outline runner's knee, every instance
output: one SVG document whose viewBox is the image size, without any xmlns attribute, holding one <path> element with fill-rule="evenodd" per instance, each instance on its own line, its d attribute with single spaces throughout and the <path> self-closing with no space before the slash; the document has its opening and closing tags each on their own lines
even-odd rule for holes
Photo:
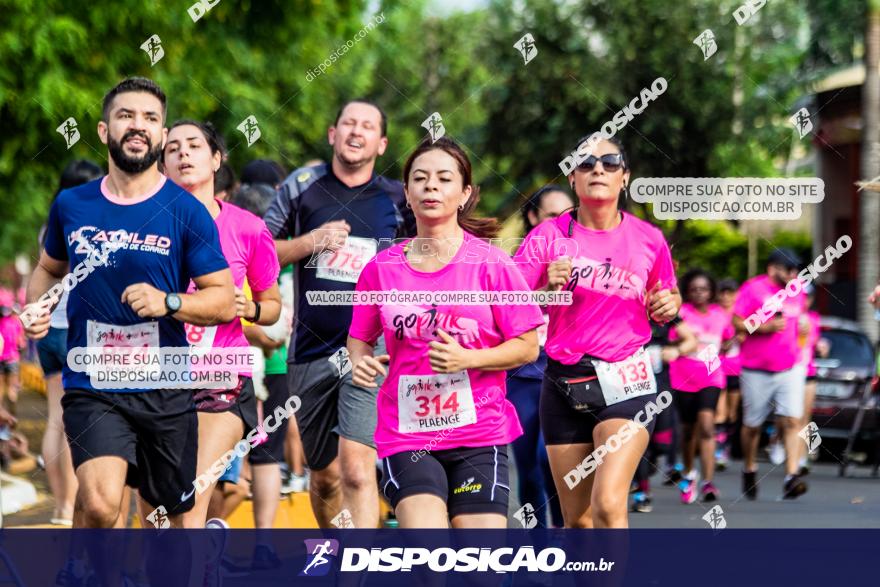
<svg viewBox="0 0 880 587">
<path fill-rule="evenodd" d="M 120 508 L 119 503 L 96 491 L 87 491 L 79 490 L 76 500 L 78 509 L 82 511 L 87 527 L 108 528 L 114 525 L 119 515 Z"/>
<path fill-rule="evenodd" d="M 326 498 L 335 494 L 341 489 L 341 480 L 338 474 L 337 474 L 326 469 L 319 472 L 313 471 L 310 476 L 310 480 L 311 490 L 318 496 L 322 498 Z"/>
<path fill-rule="evenodd" d="M 627 510 L 627 491 L 594 491 L 591 501 L 591 508 L 593 520 L 601 523 L 605 526 L 613 525 L 621 519 L 626 520 Z"/>
<path fill-rule="evenodd" d="M 343 468 L 341 483 L 348 490 L 361 491 L 376 487 L 376 475 L 375 468 L 365 471 L 361 463 L 352 463 Z"/>
</svg>

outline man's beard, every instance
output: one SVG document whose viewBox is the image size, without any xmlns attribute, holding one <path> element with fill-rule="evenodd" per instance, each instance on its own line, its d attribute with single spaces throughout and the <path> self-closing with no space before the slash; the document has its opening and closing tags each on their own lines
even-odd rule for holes
<svg viewBox="0 0 880 587">
<path fill-rule="evenodd" d="M 336 152 L 335 154 L 337 158 L 342 164 L 351 169 L 358 169 L 366 165 L 374 163 L 376 159 L 376 155 L 370 156 L 366 156 L 356 159 L 351 159 L 349 158 L 341 152 Z"/>
<path fill-rule="evenodd" d="M 108 145 L 109 153 L 115 165 L 122 171 L 129 174 L 136 174 L 141 173 L 150 167 L 159 160 L 162 150 L 161 145 L 157 145 L 154 149 L 149 137 L 144 133 L 136 131 L 129 131 L 123 135 L 121 141 L 117 141 L 108 135 Z M 133 157 L 126 154 L 123 149 L 123 145 L 130 137 L 139 136 L 145 143 L 147 147 L 147 151 L 142 157 Z"/>
</svg>

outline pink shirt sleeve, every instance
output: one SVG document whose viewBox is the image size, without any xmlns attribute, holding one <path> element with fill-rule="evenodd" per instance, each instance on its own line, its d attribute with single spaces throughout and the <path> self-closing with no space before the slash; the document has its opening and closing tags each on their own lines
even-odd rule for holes
<svg viewBox="0 0 880 587">
<path fill-rule="evenodd" d="M 722 340 L 728 340 L 734 337 L 736 333 L 735 329 L 730 321 L 725 326 L 722 336 Z"/>
<path fill-rule="evenodd" d="M 733 310 L 734 315 L 738 316 L 743 319 L 747 318 L 757 310 L 761 305 L 760 300 L 757 300 L 754 291 L 754 282 L 750 282 L 742 287 L 738 293 Z"/>
<path fill-rule="evenodd" d="M 547 267 L 550 261 L 547 235 L 544 229 L 547 224 L 543 223 L 528 233 L 513 259 L 515 264 L 524 278 L 528 288 L 533 291 L 545 286 L 547 282 Z"/>
<path fill-rule="evenodd" d="M 263 222 L 259 220 L 259 228 L 251 235 L 250 257 L 247 268 L 247 280 L 253 292 L 261 292 L 269 289 L 277 282 L 280 271 L 280 267 L 274 242 L 271 235 Z"/>
<path fill-rule="evenodd" d="M 382 332 L 382 328 L 379 305 L 355 305 L 353 309 L 351 326 L 349 332 L 350 336 L 371 344 L 375 343 Z M 374 291 L 378 289 L 378 280 L 376 259 L 375 257 L 364 266 L 356 284 L 355 291 Z"/>
<path fill-rule="evenodd" d="M 495 321 L 505 340 L 509 340 L 538 327 L 544 322 L 541 310 L 536 304 L 515 306 L 501 305 L 492 305 L 491 308 Z M 500 263 L 487 265 L 490 272 L 491 290 L 496 291 L 531 291 L 525 279 L 517 269 L 513 262 L 505 259 Z"/>
<path fill-rule="evenodd" d="M 646 288 L 649 291 L 659 280 L 662 289 L 671 289 L 675 287 L 677 283 L 669 247 L 662 235 L 659 240 L 654 263 L 649 273 Z"/>
</svg>

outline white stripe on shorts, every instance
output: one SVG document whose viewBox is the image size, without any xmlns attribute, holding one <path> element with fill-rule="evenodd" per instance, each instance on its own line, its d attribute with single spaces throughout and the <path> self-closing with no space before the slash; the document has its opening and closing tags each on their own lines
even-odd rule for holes
<svg viewBox="0 0 880 587">
<path fill-rule="evenodd" d="M 495 488 L 497 484 L 498 453 L 497 446 L 493 446 L 494 453 L 493 458 L 494 458 L 493 475 L 493 484 L 490 496 L 490 500 L 494 501 Z"/>
<path fill-rule="evenodd" d="M 383 493 L 387 497 L 386 491 L 388 484 L 393 482 L 399 491 L 400 486 L 394 477 L 390 465 L 390 461 L 388 457 L 386 457 L 385 460 L 386 467 L 388 471 L 389 476 L 389 480 L 383 487 Z"/>
</svg>

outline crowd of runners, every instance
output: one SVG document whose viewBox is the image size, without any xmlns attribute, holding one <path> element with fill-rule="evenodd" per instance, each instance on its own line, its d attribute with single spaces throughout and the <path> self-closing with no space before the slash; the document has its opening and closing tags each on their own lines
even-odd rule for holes
<svg viewBox="0 0 880 587">
<path fill-rule="evenodd" d="M 825 353 L 808 289 L 794 287 L 801 261 L 791 250 L 773 250 L 764 273 L 739 284 L 696 268 L 680 273 L 662 231 L 625 210 L 632 170 L 623 144 L 616 138 L 588 135 L 559 152 L 590 143 L 590 154 L 565 179 L 568 185 L 546 185 L 521 204 L 526 233 L 514 252 L 490 244 L 501 228 L 496 220 L 475 215 L 480 198 L 468 154 L 452 138 L 425 139 L 407 156 L 401 181 L 377 174 L 375 164 L 388 145 L 386 114 L 368 99 L 345 102 L 328 128 L 329 162 L 312 161 L 288 174 L 277 162 L 255 161 L 242 170 L 240 183 L 226 161 L 225 141 L 207 121 L 166 119 L 166 97 L 154 81 L 129 77 L 107 92 L 97 132 L 109 155 L 107 173 L 89 162 L 75 162 L 64 171 L 41 237 L 41 259 L 29 279 L 26 300 L 0 299 L 0 327 L 7 342 L 0 356 L 3 401 L 14 406 L 21 328 L 36 341 L 48 385 L 49 416 L 43 451 L 56 504 L 53 523 L 88 528 L 124 526 L 133 489 L 142 525 L 155 525 L 158 514 L 173 527 L 218 527 L 248 492 L 253 496 L 256 528 L 272 528 L 281 491 L 307 491 L 319 526 L 378 527 L 383 499 L 402 528 L 503 528 L 509 526 L 511 452 L 517 468 L 519 502 L 531 504 L 542 527 L 626 528 L 630 511 L 651 512 L 651 477 L 678 486 L 683 504 L 718 501 L 714 472 L 729 466 L 732 446 L 743 453 L 742 492 L 757 499 L 759 439 L 768 420 L 773 422 L 785 457 L 784 498 L 804 495 L 809 466 L 799 432 L 809 420 L 815 377 L 814 355 Z M 233 382 L 218 389 L 95 385 L 94 378 L 67 363 L 72 348 L 240 351 L 252 358 L 232 369 Z M 313 305 L 310 292 L 397 293 L 374 303 Z M 525 292 L 528 303 L 473 302 L 472 292 Z M 253 565 L 267 567 L 280 564 L 271 548 L 258 542 Z M 541 307 L 534 292 L 554 293 L 559 301 Z M 753 319 L 778 297 L 784 297 L 766 320 Z M 444 300 L 423 303 L 424 293 L 449 293 Z"/>
</svg>

